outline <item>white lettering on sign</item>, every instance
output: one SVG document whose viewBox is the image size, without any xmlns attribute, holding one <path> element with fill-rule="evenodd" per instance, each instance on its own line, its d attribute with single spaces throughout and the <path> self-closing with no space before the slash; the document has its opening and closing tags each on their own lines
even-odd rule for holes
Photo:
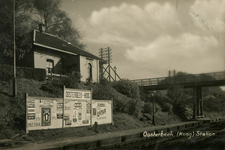
<svg viewBox="0 0 225 150">
<path fill-rule="evenodd" d="M 80 108 L 82 107 L 82 104 L 80 103 L 74 103 L 74 107 L 77 108 L 77 107 Z"/>
<path fill-rule="evenodd" d="M 90 99 L 91 93 L 89 92 L 81 92 L 69 91 L 65 91 L 65 98 L 74 99 Z"/>
<path fill-rule="evenodd" d="M 31 127 L 40 126 L 40 123 L 28 123 L 28 127 Z"/>
<path fill-rule="evenodd" d="M 105 107 L 105 104 L 103 103 L 98 103 L 98 107 Z"/>
<path fill-rule="evenodd" d="M 82 93 L 80 92 L 70 92 L 66 91 L 66 97 L 73 98 L 82 98 Z"/>
<path fill-rule="evenodd" d="M 35 112 L 35 108 L 28 108 L 28 112 Z"/>
<path fill-rule="evenodd" d="M 40 100 L 40 107 L 53 107 L 53 101 L 51 100 Z"/>
</svg>

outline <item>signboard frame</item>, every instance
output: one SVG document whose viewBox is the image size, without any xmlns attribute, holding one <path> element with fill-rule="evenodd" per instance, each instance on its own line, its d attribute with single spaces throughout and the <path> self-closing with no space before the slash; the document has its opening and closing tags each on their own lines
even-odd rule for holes
<svg viewBox="0 0 225 150">
<path fill-rule="evenodd" d="M 25 105 L 26 123 L 25 127 L 26 129 L 26 133 L 29 133 L 29 130 L 34 130 L 51 129 L 73 127 L 88 126 L 92 126 L 93 124 L 93 91 L 92 87 L 90 90 L 76 89 L 65 88 L 65 86 L 63 86 L 63 94 L 61 98 L 36 97 L 31 96 L 30 98 L 26 92 L 25 94 Z M 43 113 L 42 115 L 43 109 L 41 108 L 49 108 L 50 112 L 50 124 L 47 126 L 43 126 Z M 111 124 L 113 124 L 113 99 L 109 100 L 94 100 L 95 101 L 103 102 L 110 101 L 111 105 L 111 112 L 107 113 L 111 115 Z M 110 122 L 108 119 L 107 123 L 100 123 L 103 124 L 107 124 Z M 65 115 L 69 115 L 65 121 Z M 66 97 L 66 91 L 68 92 L 67 95 L 71 97 Z M 80 105 L 78 104 L 76 106 L 76 103 L 81 103 Z M 28 117 L 30 113 L 30 120 Z M 67 104 L 67 109 L 65 109 L 65 108 Z M 109 108 L 109 104 L 107 107 Z M 76 120 L 77 118 L 78 122 Z M 60 115 L 59 117 L 57 116 Z M 78 118 L 80 117 L 81 119 Z"/>
<path fill-rule="evenodd" d="M 97 124 L 110 124 L 114 125 L 113 118 L 113 99 L 109 100 L 95 100 L 93 99 L 92 103 L 93 104 L 96 103 L 109 103 L 109 101 L 111 105 L 110 106 L 111 111 L 110 114 L 111 120 L 105 123 L 100 123 L 97 121 L 95 121 L 99 123 Z M 96 120 L 94 119 L 93 118 L 96 118 L 97 116 L 97 110 L 98 109 L 93 107 L 95 106 L 92 105 L 92 113 L 93 111 L 92 116 L 92 122 L 93 122 L 92 126 L 94 124 L 93 120 Z M 96 115 L 94 117 L 93 112 L 94 113 L 93 110 L 95 109 L 96 111 Z M 106 120 L 107 118 L 107 113 L 106 115 Z"/>
<path fill-rule="evenodd" d="M 92 89 L 88 90 L 78 89 L 66 88 L 64 85 L 63 90 L 63 94 L 64 110 L 64 114 L 67 113 L 71 113 L 70 119 L 72 120 L 72 124 L 70 126 L 66 126 L 65 122 L 65 118 L 63 121 L 63 128 L 68 127 L 87 126 L 92 124 L 92 117 L 91 110 L 92 106 L 91 106 L 90 107 L 90 112 L 88 111 L 90 113 L 87 113 L 87 105 L 88 103 L 91 105 L 93 92 L 92 93 Z M 69 100 L 72 108 L 69 110 L 66 109 L 66 104 Z M 76 108 L 75 104 L 77 103 L 81 103 L 80 110 L 78 105 Z M 75 123 L 74 120 L 77 120 Z M 89 118 L 89 119 L 87 118 L 88 116 Z M 73 107 L 72 105 L 73 103 Z M 90 114 L 90 118 L 89 116 Z"/>
</svg>

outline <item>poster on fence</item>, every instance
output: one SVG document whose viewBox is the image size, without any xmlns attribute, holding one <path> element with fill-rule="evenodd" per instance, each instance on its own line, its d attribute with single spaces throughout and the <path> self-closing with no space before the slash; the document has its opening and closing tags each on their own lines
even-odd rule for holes
<svg viewBox="0 0 225 150">
<path fill-rule="evenodd" d="M 91 90 L 84 90 L 76 89 L 64 88 L 64 105 L 65 103 L 64 111 L 65 115 L 64 120 L 64 127 L 71 127 L 84 126 L 91 125 Z"/>
<path fill-rule="evenodd" d="M 60 128 L 62 127 L 62 123 L 63 107 L 62 108 L 63 100 L 62 98 L 56 98 L 36 97 L 28 97 L 28 94 L 26 94 L 26 128 L 28 132 L 28 130 L 32 130 L 49 129 Z"/>
<path fill-rule="evenodd" d="M 112 116 L 113 112 L 112 111 L 112 101 L 110 100 L 92 100 L 92 124 L 93 126 L 96 121 L 99 124 L 104 124 L 113 123 Z"/>
<path fill-rule="evenodd" d="M 113 123 L 112 116 L 112 100 L 92 100 L 92 94 L 91 90 L 86 90 L 74 89 L 64 88 L 64 94 L 63 98 L 57 98 L 37 97 L 33 97 L 26 95 L 26 132 L 28 133 L 29 130 L 38 130 L 47 129 L 64 128 L 71 127 L 88 126 L 93 125 L 96 121 L 99 124 L 104 124 Z"/>
</svg>

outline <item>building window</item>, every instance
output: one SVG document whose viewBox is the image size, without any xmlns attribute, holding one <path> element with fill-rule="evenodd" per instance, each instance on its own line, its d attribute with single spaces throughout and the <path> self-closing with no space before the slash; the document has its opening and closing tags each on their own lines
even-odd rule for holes
<svg viewBox="0 0 225 150">
<path fill-rule="evenodd" d="M 54 73 L 54 61 L 50 59 L 47 59 L 47 69 L 46 67 L 47 73 Z"/>
<path fill-rule="evenodd" d="M 88 78 L 91 79 L 92 79 L 92 66 L 89 62 L 88 64 Z"/>
</svg>

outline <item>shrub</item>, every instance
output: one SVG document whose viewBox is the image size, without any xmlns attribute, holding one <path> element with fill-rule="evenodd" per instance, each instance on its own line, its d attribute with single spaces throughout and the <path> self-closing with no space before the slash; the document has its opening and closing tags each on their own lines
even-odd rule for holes
<svg viewBox="0 0 225 150">
<path fill-rule="evenodd" d="M 63 88 L 63 84 L 60 84 L 58 81 L 54 80 L 52 81 L 48 81 L 45 85 L 44 83 L 41 87 L 41 90 L 46 91 L 55 95 L 58 96 L 62 95 L 63 91 L 62 93 Z"/>
<path fill-rule="evenodd" d="M 163 112 L 167 112 L 172 110 L 173 109 L 173 105 L 169 103 L 165 102 L 166 103 L 161 103 L 160 105 L 162 109 Z"/>
<path fill-rule="evenodd" d="M 25 104 L 24 106 L 25 101 L 24 96 L 19 95 L 17 98 L 9 97 L 3 94 L 0 94 L 1 98 L 0 105 L 0 138 L 2 137 L 1 132 L 7 132 L 5 130 L 12 128 L 15 130 L 19 130 L 24 129 L 25 125 Z M 12 135 L 10 133 L 14 134 L 10 130 L 6 133 L 9 135 L 7 137 Z"/>
<path fill-rule="evenodd" d="M 145 102 L 143 109 L 143 113 L 151 113 L 152 115 L 153 107 L 152 103 L 148 102 L 146 104 Z M 156 112 L 161 110 L 161 108 L 156 102 L 155 105 L 155 114 Z"/>
<path fill-rule="evenodd" d="M 3 80 L 11 80 L 13 77 L 13 66 L 7 65 L 0 65 L 0 79 Z"/>
<path fill-rule="evenodd" d="M 125 80 L 123 79 L 117 82 L 114 82 L 112 85 L 115 90 L 124 95 L 131 98 L 140 98 L 139 88 L 136 84 L 129 80 Z"/>
<path fill-rule="evenodd" d="M 40 81 L 44 81 L 46 78 L 46 70 L 44 69 L 28 68 L 21 67 L 17 67 L 16 70 L 16 76 L 20 78 L 24 77 L 24 78 L 36 80 Z M 3 80 L 11 80 L 13 77 L 13 66 L 9 65 L 0 65 L 0 79 Z"/>
<path fill-rule="evenodd" d="M 69 88 L 73 88 L 77 89 L 80 88 L 79 85 L 80 80 L 81 76 L 79 72 L 73 72 L 73 73 L 68 76 L 69 77 L 63 78 L 59 80 L 48 81 L 47 83 L 42 85 L 41 89 L 45 91 L 49 91 L 48 92 L 58 96 L 62 95 L 62 89 L 65 84 L 65 87 Z"/>
<path fill-rule="evenodd" d="M 219 101 L 215 98 L 217 97 L 211 96 L 209 96 L 203 99 L 203 101 L 204 109 L 209 112 L 218 112 L 224 109 L 223 103 L 220 103 L 223 101 Z"/>
<path fill-rule="evenodd" d="M 70 74 L 67 78 L 61 79 L 61 84 L 66 86 L 68 88 L 78 88 L 78 83 L 79 83 L 82 76 L 81 76 L 80 72 L 72 72 L 72 74 Z"/>
<path fill-rule="evenodd" d="M 24 78 L 36 80 L 41 81 L 45 81 L 46 79 L 46 70 L 44 69 L 30 68 L 25 68 L 19 67 L 17 68 L 23 70 L 24 74 Z"/>
<path fill-rule="evenodd" d="M 100 77 L 100 85 L 109 86 L 111 85 L 109 81 L 105 78 L 101 76 Z"/>
<path fill-rule="evenodd" d="M 110 86 L 110 84 L 105 85 L 97 84 L 93 86 L 93 99 L 105 100 L 109 99 L 113 99 L 113 109 L 114 113 L 124 113 L 132 115 L 136 117 L 139 117 L 141 112 L 141 105 L 139 100 L 137 99 L 135 99 L 129 98 L 125 96 L 118 92 Z M 105 81 L 104 79 L 104 83 L 106 83 Z"/>
<path fill-rule="evenodd" d="M 131 115 L 133 115 L 138 118 L 141 116 L 141 101 L 136 99 L 131 99 L 131 100 L 127 102 L 127 113 Z"/>
<path fill-rule="evenodd" d="M 179 103 L 178 104 L 174 106 L 173 111 L 174 113 L 182 119 L 185 120 L 187 120 L 186 113 L 185 115 L 186 111 L 186 105 Z"/>
</svg>

